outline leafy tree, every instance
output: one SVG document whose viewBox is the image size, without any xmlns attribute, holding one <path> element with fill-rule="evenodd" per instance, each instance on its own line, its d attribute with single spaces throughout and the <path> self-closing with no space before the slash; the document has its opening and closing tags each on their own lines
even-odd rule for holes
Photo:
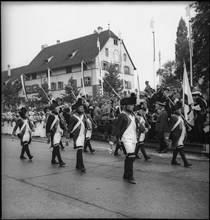
<svg viewBox="0 0 210 220">
<path fill-rule="evenodd" d="M 176 76 L 174 72 L 175 66 L 175 61 L 169 61 L 164 64 L 163 63 L 163 68 L 162 68 L 157 71 L 157 76 L 158 74 L 161 78 L 162 79 L 161 84 L 160 86 L 162 87 L 166 86 L 173 87 L 171 86 L 175 87 L 179 87 L 180 85 L 180 80 L 176 79 Z"/>
<path fill-rule="evenodd" d="M 77 97 L 79 95 L 80 89 L 78 88 L 77 87 L 73 78 L 72 76 L 68 81 L 68 83 L 69 84 L 65 85 L 65 94 L 62 94 L 62 98 L 64 102 L 65 101 L 69 103 L 73 103 L 75 100 L 75 96 Z"/>
<path fill-rule="evenodd" d="M 199 81 L 197 80 L 203 76 L 204 76 L 204 80 L 202 86 L 201 84 L 201 89 L 204 90 L 208 87 L 209 79 L 209 28 L 210 20 L 209 22 L 210 15 L 210 11 L 209 7 L 210 5 L 208 1 L 197 1 L 193 3 L 192 7 L 195 8 L 196 16 L 191 19 L 192 27 L 193 49 L 193 79 L 194 83 Z"/>
<path fill-rule="evenodd" d="M 105 73 L 104 78 L 103 86 L 104 92 L 107 92 L 109 96 L 114 94 L 112 88 L 119 94 L 121 90 L 122 92 L 123 86 L 123 80 L 121 79 L 120 78 L 119 72 L 115 65 L 114 64 L 110 64 L 110 66 L 108 68 L 108 72 Z M 109 85 L 110 83 L 111 87 Z"/>
<path fill-rule="evenodd" d="M 20 103 L 21 99 L 22 101 L 21 97 L 18 96 L 18 92 L 20 89 L 19 85 L 15 83 L 13 84 L 10 82 L 9 81 L 6 85 L 2 86 L 2 101 L 5 105 L 10 106 L 10 105 L 15 106 Z"/>
<path fill-rule="evenodd" d="M 183 68 L 184 62 L 185 62 L 187 70 L 191 69 L 190 68 L 190 64 L 189 45 L 189 40 L 187 36 L 188 34 L 187 25 L 186 27 L 186 22 L 185 22 L 182 17 L 179 22 L 179 23 L 176 34 L 177 37 L 175 47 L 175 54 L 176 66 L 175 75 L 177 79 L 181 80 L 183 76 Z"/>
</svg>

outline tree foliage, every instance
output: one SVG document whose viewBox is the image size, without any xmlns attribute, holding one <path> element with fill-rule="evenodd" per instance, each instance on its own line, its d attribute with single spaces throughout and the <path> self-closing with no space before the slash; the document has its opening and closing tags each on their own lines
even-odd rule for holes
<svg viewBox="0 0 210 220">
<path fill-rule="evenodd" d="M 2 86 L 2 101 L 5 105 L 9 106 L 10 105 L 15 106 L 19 104 L 20 104 L 20 103 L 22 99 L 22 98 L 18 96 L 18 92 L 20 89 L 19 84 L 14 83 L 13 85 L 11 82 L 6 83 L 8 84 Z"/>
<path fill-rule="evenodd" d="M 120 78 L 119 72 L 115 65 L 114 64 L 110 64 L 108 68 L 108 72 L 106 72 L 104 76 L 104 80 L 103 84 L 104 92 L 106 92 L 110 95 L 115 93 L 113 92 L 112 87 L 118 94 L 121 90 L 122 92 L 123 86 L 123 80 L 121 79 Z M 109 85 L 110 83 L 111 87 Z"/>
<path fill-rule="evenodd" d="M 79 87 L 78 89 L 73 78 L 72 76 L 68 81 L 68 83 L 69 84 L 65 85 L 65 94 L 62 94 L 62 98 L 64 102 L 65 101 L 69 103 L 73 103 L 75 100 L 75 96 L 77 97 L 79 95 L 80 91 Z"/>
<path fill-rule="evenodd" d="M 209 7 L 210 5 L 208 1 L 200 1 L 202 2 L 195 1 L 192 7 L 195 8 L 196 14 L 196 16 L 191 19 L 192 27 L 193 50 L 193 78 L 194 82 L 197 82 L 200 77 L 204 76 L 204 79 L 203 84 L 202 86 L 204 90 L 208 85 L 209 79 L 209 28 L 210 20 L 209 22 L 210 14 L 210 9 Z"/>
<path fill-rule="evenodd" d="M 175 73 L 175 61 L 169 61 L 164 64 L 163 63 L 163 68 L 162 68 L 157 71 L 157 75 L 159 75 L 160 76 L 162 80 L 161 81 L 161 85 L 159 86 L 163 87 L 165 86 L 174 87 L 179 87 L 180 85 L 180 80 L 177 79 Z"/>
<path fill-rule="evenodd" d="M 186 27 L 186 22 L 185 22 L 182 17 L 179 22 L 179 23 L 176 34 L 177 38 L 176 37 L 175 52 L 176 69 L 175 72 L 175 78 L 181 80 L 183 76 L 183 70 L 184 62 L 185 62 L 187 70 L 191 69 L 190 68 L 190 59 L 189 44 L 189 40 L 187 36 L 188 34 L 187 25 Z"/>
</svg>

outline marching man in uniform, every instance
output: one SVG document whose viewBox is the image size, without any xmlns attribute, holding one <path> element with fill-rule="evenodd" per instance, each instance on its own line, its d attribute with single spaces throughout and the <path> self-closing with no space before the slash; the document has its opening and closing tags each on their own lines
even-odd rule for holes
<svg viewBox="0 0 210 220">
<path fill-rule="evenodd" d="M 48 140 L 51 140 L 51 147 L 53 147 L 51 164 L 57 164 L 59 163 L 62 168 L 65 164 L 62 159 L 60 153 L 60 144 L 62 135 L 64 130 L 66 129 L 65 126 L 60 117 L 59 114 L 60 107 L 58 105 L 57 101 L 53 100 L 53 105 L 52 103 L 51 109 L 52 111 L 47 120 L 46 127 L 46 134 L 48 138 Z M 56 157 L 58 158 L 58 162 L 56 161 Z"/>
<path fill-rule="evenodd" d="M 146 162 L 151 157 L 147 155 L 145 149 L 144 145 L 146 136 L 146 134 L 150 128 L 150 126 L 146 119 L 144 115 L 144 111 L 146 110 L 143 103 L 138 104 L 140 105 L 135 106 L 134 111 L 137 111 L 137 117 L 139 120 L 140 125 L 139 129 L 139 133 L 138 137 L 135 151 L 136 157 L 137 159 L 141 159 L 140 158 L 138 154 L 140 148 Z"/>
<path fill-rule="evenodd" d="M 76 158 L 76 169 L 80 170 L 82 172 L 86 172 L 86 170 L 83 161 L 83 155 L 82 155 L 85 142 L 86 130 L 88 125 L 86 119 L 84 115 L 84 109 L 83 102 L 81 98 L 80 97 L 74 105 L 72 105 L 72 111 L 74 111 L 76 112 L 72 114 L 69 120 L 68 130 L 67 137 L 68 138 L 72 137 L 74 142 L 74 149 L 78 150 L 77 151 Z"/>
<path fill-rule="evenodd" d="M 22 107 L 19 113 L 20 117 L 21 118 L 18 118 L 15 126 L 12 133 L 12 136 L 13 138 L 18 127 L 20 130 L 20 131 L 18 135 L 16 135 L 20 138 L 21 142 L 22 149 L 21 152 L 20 159 L 27 159 L 24 156 L 25 151 L 27 155 L 30 160 L 34 157 L 30 154 L 29 147 L 29 145 L 31 142 L 32 131 L 34 131 L 34 127 L 33 123 L 29 120 L 28 116 L 28 112 L 26 108 L 24 107 Z"/>
<path fill-rule="evenodd" d="M 178 101 L 174 106 L 172 110 L 173 114 L 171 116 L 170 120 L 169 120 L 164 134 L 166 143 L 169 143 L 169 138 L 172 142 L 172 146 L 176 147 L 175 148 L 173 152 L 173 157 L 171 163 L 173 165 L 181 165 L 176 160 L 178 153 L 179 153 L 184 163 L 184 166 L 187 167 L 191 166 L 193 164 L 190 164 L 187 160 L 185 156 L 184 147 L 184 143 L 186 139 L 186 130 L 185 123 L 181 116 L 182 103 Z"/>
<path fill-rule="evenodd" d="M 112 146 L 116 140 L 116 139 L 121 141 L 123 146 L 126 157 L 124 165 L 124 172 L 123 179 L 129 183 L 134 184 L 136 184 L 136 182 L 133 175 L 133 165 L 135 158 L 135 148 L 137 141 L 137 136 L 138 120 L 135 116 L 133 112 L 134 106 L 136 103 L 136 97 L 134 93 L 131 93 L 131 97 L 127 98 L 123 98 L 120 102 L 121 105 L 125 108 L 119 115 L 117 120 L 114 125 L 112 133 L 112 137 L 111 137 L 109 142 L 112 149 Z"/>
</svg>

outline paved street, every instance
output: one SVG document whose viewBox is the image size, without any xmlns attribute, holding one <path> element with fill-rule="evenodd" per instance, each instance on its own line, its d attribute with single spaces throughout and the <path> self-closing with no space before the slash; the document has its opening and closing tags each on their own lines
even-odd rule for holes
<svg viewBox="0 0 210 220">
<path fill-rule="evenodd" d="M 154 150 L 149 149 L 147 150 L 151 156 L 151 160 L 146 162 L 142 159 L 134 161 L 134 176 L 138 183 L 134 185 L 124 182 L 122 178 L 123 174 L 124 157 L 121 151 L 121 157 L 115 157 L 109 154 L 108 150 L 109 144 L 102 142 L 92 141 L 92 145 L 96 150 L 94 154 L 84 153 L 84 163 L 87 169 L 87 173 L 83 174 L 75 170 L 75 159 L 76 151 L 73 150 L 72 143 L 61 152 L 62 157 L 67 166 L 59 168 L 59 165 L 51 165 L 51 150 L 48 144 L 40 142 L 33 142 L 30 147 L 31 153 L 34 157 L 32 161 L 19 159 L 21 149 L 19 140 L 15 139 L 12 141 L 10 137 L 2 136 L 2 219 L 55 218 L 170 218 L 209 219 L 209 160 L 194 155 L 186 154 L 193 166 L 189 168 L 184 168 L 182 160 L 178 156 L 178 160 L 183 165 L 174 167 L 170 164 L 172 152 L 158 155 Z"/>
</svg>

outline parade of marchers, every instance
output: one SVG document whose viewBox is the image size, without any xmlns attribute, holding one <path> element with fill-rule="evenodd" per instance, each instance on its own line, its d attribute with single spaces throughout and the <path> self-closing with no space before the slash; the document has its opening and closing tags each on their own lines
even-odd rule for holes
<svg viewBox="0 0 210 220">
<path fill-rule="evenodd" d="M 114 156 L 120 156 L 119 150 L 123 151 L 125 158 L 123 176 L 123 180 L 132 184 L 136 184 L 135 176 L 133 166 L 135 159 L 139 159 L 139 150 L 143 154 L 145 161 L 152 160 L 151 156 L 146 153 L 145 144 L 149 139 L 153 139 L 158 140 L 159 144 L 158 153 L 167 153 L 169 149 L 173 149 L 173 155 L 171 159 L 171 165 L 181 165 L 177 160 L 177 155 L 180 154 L 185 168 L 190 167 L 192 164 L 188 162 L 185 155 L 184 146 L 186 142 L 202 143 L 209 146 L 209 106 L 208 99 L 205 100 L 198 88 L 195 87 L 192 91 L 192 96 L 194 101 L 194 105 L 191 109 L 193 113 L 194 126 L 187 123 L 183 116 L 182 97 L 182 88 L 176 88 L 162 87 L 154 91 L 150 86 L 147 80 L 144 92 L 139 93 L 133 92 L 122 95 L 121 100 L 117 97 L 101 98 L 99 97 L 94 100 L 89 100 L 87 96 L 78 96 L 74 103 L 65 103 L 59 98 L 56 99 L 52 98 L 48 105 L 41 109 L 32 108 L 26 104 L 18 109 L 7 109 L 7 111 L 2 113 L 2 134 L 16 135 L 20 140 L 20 144 L 22 147 L 19 158 L 23 160 L 27 159 L 34 160 L 32 151 L 30 151 L 30 144 L 33 136 L 42 137 L 47 137 L 50 149 L 52 147 L 52 158 L 49 162 L 53 165 L 58 164 L 62 167 L 66 165 L 61 157 L 60 150 L 64 150 L 72 138 L 76 152 L 75 167 L 79 172 L 87 172 L 83 160 L 84 152 L 94 153 L 97 158 L 97 152 L 91 144 L 91 138 L 93 133 L 99 133 L 107 137 L 106 141 L 110 144 L 110 153 L 114 152 Z"/>
</svg>

